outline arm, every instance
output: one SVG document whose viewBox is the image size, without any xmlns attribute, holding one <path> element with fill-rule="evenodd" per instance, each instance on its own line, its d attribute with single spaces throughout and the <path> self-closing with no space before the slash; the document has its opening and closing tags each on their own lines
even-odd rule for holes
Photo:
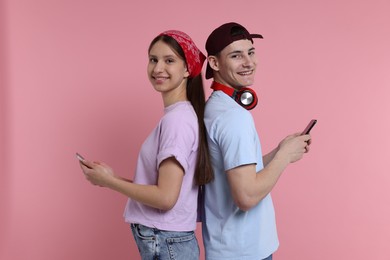
<svg viewBox="0 0 390 260">
<path fill-rule="evenodd" d="M 256 205 L 270 192 L 277 182 L 282 173 L 289 164 L 300 160 L 305 152 L 307 152 L 306 147 L 310 139 L 309 135 L 300 136 L 298 134 L 289 136 L 282 141 L 278 147 L 268 154 L 264 156 L 266 158 L 265 167 L 257 174 L 255 164 L 252 164 L 240 166 L 227 171 L 227 177 L 234 201 L 239 208 L 246 211 Z"/>
<path fill-rule="evenodd" d="M 119 179 L 127 182 L 131 182 L 132 184 L 133 180 L 119 176 L 114 176 Z"/>
<path fill-rule="evenodd" d="M 109 188 L 123 194 L 132 199 L 149 206 L 163 210 L 169 210 L 174 207 L 178 199 L 184 174 L 183 168 L 180 165 L 175 158 L 171 157 L 160 163 L 159 170 L 158 180 L 156 185 L 142 185 L 133 183 L 119 177 L 115 177 L 112 169 L 107 165 L 103 163 L 98 163 L 84 162 L 93 169 L 89 169 L 81 164 L 81 166 L 88 180 L 93 184 Z"/>
<path fill-rule="evenodd" d="M 270 152 L 263 156 L 263 161 L 264 167 L 268 165 L 268 164 L 275 156 L 279 148 L 279 146 L 277 147 Z"/>
</svg>

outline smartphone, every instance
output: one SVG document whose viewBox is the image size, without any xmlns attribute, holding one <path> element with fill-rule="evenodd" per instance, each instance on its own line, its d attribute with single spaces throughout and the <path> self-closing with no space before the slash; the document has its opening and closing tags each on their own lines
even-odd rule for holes
<svg viewBox="0 0 390 260">
<path fill-rule="evenodd" d="M 90 168 L 92 167 L 90 167 L 84 163 L 85 159 L 85 158 L 78 153 L 76 151 L 76 157 L 82 164 L 88 168 L 92 169 Z"/>
<path fill-rule="evenodd" d="M 317 122 L 317 121 L 318 120 L 315 119 L 311 120 L 307 126 L 303 131 L 301 134 L 301 135 L 305 135 L 310 133 L 311 130 Z"/>
</svg>

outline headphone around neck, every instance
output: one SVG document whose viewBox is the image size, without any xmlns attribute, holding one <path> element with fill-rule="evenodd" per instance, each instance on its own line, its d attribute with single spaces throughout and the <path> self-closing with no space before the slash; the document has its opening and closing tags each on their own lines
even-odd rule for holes
<svg viewBox="0 0 390 260">
<path fill-rule="evenodd" d="M 226 94 L 232 98 L 240 105 L 246 109 L 249 110 L 253 109 L 257 104 L 258 103 L 258 99 L 256 94 L 254 90 L 250 88 L 246 87 L 244 87 L 239 90 L 226 86 L 217 82 L 213 81 L 211 88 L 216 91 L 218 90 L 222 91 Z"/>
</svg>

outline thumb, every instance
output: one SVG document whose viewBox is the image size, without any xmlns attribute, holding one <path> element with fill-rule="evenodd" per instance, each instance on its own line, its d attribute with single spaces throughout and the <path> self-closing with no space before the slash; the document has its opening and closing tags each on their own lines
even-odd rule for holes
<svg viewBox="0 0 390 260">
<path fill-rule="evenodd" d="M 305 142 L 309 142 L 311 140 L 311 136 L 308 134 L 304 135 L 302 135 L 302 137 Z"/>
</svg>

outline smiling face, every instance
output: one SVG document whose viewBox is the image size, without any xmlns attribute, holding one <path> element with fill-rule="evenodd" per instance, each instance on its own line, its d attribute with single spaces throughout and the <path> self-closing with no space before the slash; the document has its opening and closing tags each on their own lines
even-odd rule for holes
<svg viewBox="0 0 390 260">
<path fill-rule="evenodd" d="M 257 63 L 257 59 L 255 53 L 255 49 L 251 41 L 246 39 L 235 41 L 227 46 L 217 55 L 208 57 L 209 63 L 213 71 L 214 76 L 214 80 L 222 84 L 238 89 L 252 85 L 254 83 L 254 79 Z"/>
<path fill-rule="evenodd" d="M 150 81 L 156 91 L 162 93 L 164 101 L 167 105 L 186 98 L 186 85 L 189 74 L 186 67 L 185 61 L 167 44 L 160 40 L 155 43 L 150 49 L 149 54 L 149 60 L 147 68 L 147 73 Z"/>
</svg>

